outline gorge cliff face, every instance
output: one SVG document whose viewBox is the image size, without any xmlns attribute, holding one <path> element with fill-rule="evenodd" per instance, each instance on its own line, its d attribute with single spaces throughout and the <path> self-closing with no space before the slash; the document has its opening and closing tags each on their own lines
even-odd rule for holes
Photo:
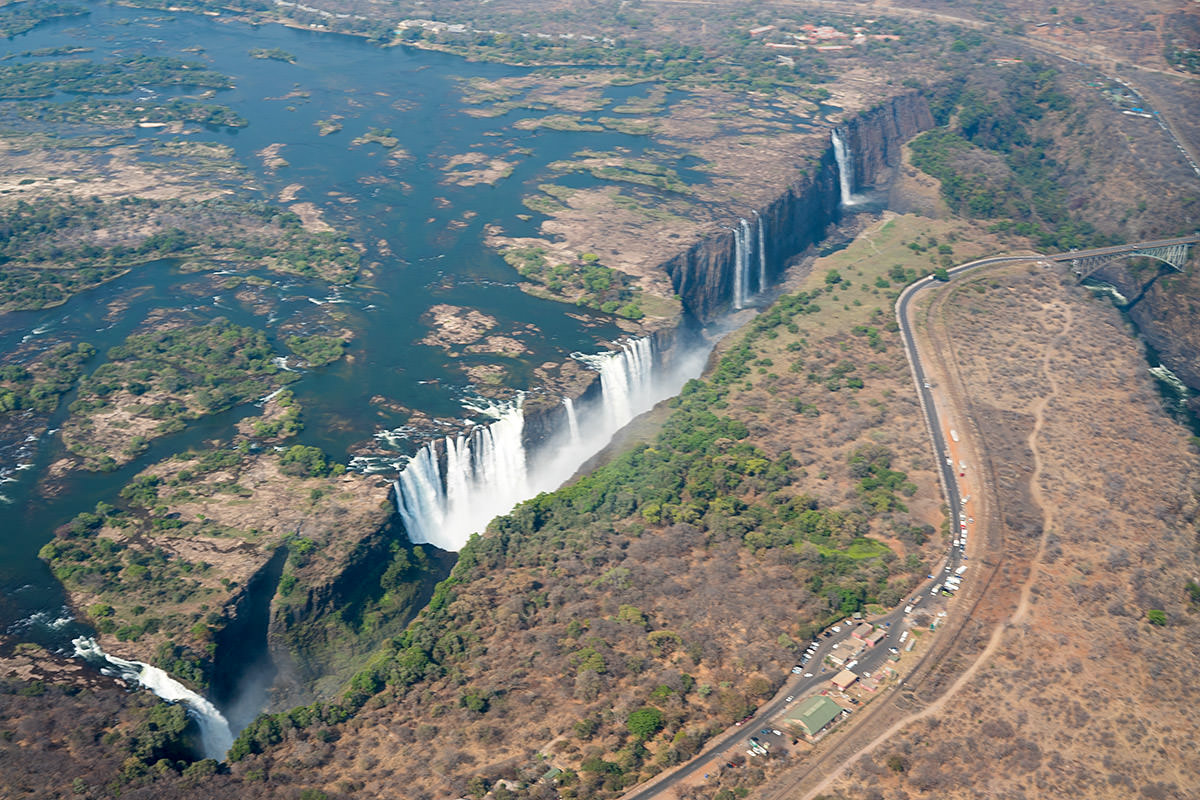
<svg viewBox="0 0 1200 800">
<path fill-rule="evenodd" d="M 840 218 L 840 186 L 835 154 L 830 144 L 810 168 L 771 201 L 746 217 L 757 235 L 758 221 L 762 222 L 767 283 L 774 284 L 791 259 L 823 239 L 828 228 Z M 684 313 L 676 328 L 660 328 L 652 333 L 658 367 L 667 366 L 681 346 L 695 342 L 694 323 L 704 324 L 714 321 L 732 309 L 737 253 L 736 236 L 732 227 L 696 243 L 659 266 L 670 278 L 672 287 L 683 303 Z M 914 93 L 893 98 L 846 122 L 842 127 L 853 164 L 856 190 L 888 180 L 891 170 L 900 163 L 902 147 L 907 140 L 935 124 L 924 96 Z M 524 440 L 529 453 L 551 440 L 553 433 L 566 426 L 566 412 L 556 397 L 527 399 Z M 601 401 L 598 374 L 574 397 L 577 406 Z"/>
<path fill-rule="evenodd" d="M 934 120 L 927 102 L 923 96 L 915 93 L 895 98 L 850 119 L 841 128 L 853 167 L 854 179 L 852 187 L 855 191 L 870 187 L 888 177 L 889 170 L 900 164 L 903 144 L 918 133 L 934 127 Z"/>
<path fill-rule="evenodd" d="M 1133 270 L 1123 263 L 1102 270 L 1095 276 L 1114 284 L 1132 303 L 1126 310 L 1141 335 L 1157 353 L 1162 363 L 1170 369 L 1195 393 L 1200 393 L 1200 330 L 1195 323 L 1200 316 L 1200 275 L 1196 274 L 1199 258 L 1194 251 L 1185 273 L 1177 273 L 1155 263 L 1152 270 Z M 1192 397 L 1190 403 L 1194 412 L 1200 414 L 1200 397 Z M 1161 274 L 1151 278 L 1155 270 L 1162 270 Z"/>
<path fill-rule="evenodd" d="M 766 244 L 766 270 L 769 282 L 775 281 L 790 259 L 822 239 L 827 227 L 840 218 L 840 187 L 835 156 L 830 145 L 815 164 L 771 202 L 756 211 L 763 221 Z M 844 123 L 842 130 L 853 166 L 855 190 L 887 179 L 890 169 L 900 163 L 902 147 L 907 140 L 935 124 L 925 97 L 915 93 L 894 98 Z M 702 323 L 713 321 L 731 308 L 736 260 L 736 235 L 730 230 L 699 242 L 662 265 L 687 312 Z"/>
</svg>

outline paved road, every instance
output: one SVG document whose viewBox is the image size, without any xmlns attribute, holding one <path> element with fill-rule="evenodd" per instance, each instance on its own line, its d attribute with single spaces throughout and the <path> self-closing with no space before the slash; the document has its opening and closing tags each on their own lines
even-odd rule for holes
<svg viewBox="0 0 1200 800">
<path fill-rule="evenodd" d="M 711 743 L 701 754 L 680 768 L 624 796 L 621 800 L 648 800 L 698 772 L 715 769 L 726 760 L 725 751 L 739 743 L 739 752 L 749 748 L 750 737 L 759 735 L 762 728 L 774 728 L 773 718 L 792 704 L 810 693 L 832 676 L 833 670 L 820 668 L 834 644 L 850 639 L 849 627 L 843 626 L 838 635 L 827 631 L 818 641 L 820 646 L 806 666 L 813 676 L 791 675 L 775 698 L 759 709 L 750 720 Z M 895 308 L 900 331 L 939 468 L 939 475 L 952 520 L 958 521 L 963 510 L 956 465 L 946 463 L 948 448 L 927 377 L 916 345 L 908 309 L 919 292 L 944 284 L 930 277 L 909 285 L 898 297 Z M 983 258 L 946 270 L 952 279 L 978 269 L 998 264 L 1031 261 L 1067 261 L 1073 258 L 1119 253 L 1147 247 L 1200 242 L 1198 235 L 1047 255 L 1026 255 Z M 889 636 L 875 648 L 864 651 L 855 669 L 858 674 L 873 673 L 883 666 L 900 633 L 907 627 L 903 606 L 872 622 L 889 629 Z M 918 597 L 928 604 L 930 585 L 943 581 L 967 560 L 962 546 L 952 546 L 945 560 L 906 600 L 904 606 Z"/>
</svg>

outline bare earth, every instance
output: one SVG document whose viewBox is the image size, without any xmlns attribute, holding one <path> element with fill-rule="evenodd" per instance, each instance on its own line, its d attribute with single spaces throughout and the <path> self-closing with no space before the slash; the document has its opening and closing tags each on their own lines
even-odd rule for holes
<svg viewBox="0 0 1200 800">
<path fill-rule="evenodd" d="M 806 796 L 898 798 L 902 797 L 1191 798 L 1200 790 L 1200 764 L 1191 755 L 1200 730 L 1190 706 L 1196 692 L 1188 670 L 1200 652 L 1196 638 L 1200 621 L 1186 606 L 1183 583 L 1200 572 L 1194 537 L 1198 464 L 1184 431 L 1165 417 L 1138 346 L 1112 308 L 1044 267 L 1023 264 L 955 286 L 930 312 L 934 325 L 953 331 L 956 347 L 948 368 L 966 394 L 971 423 L 988 458 L 989 491 L 996 494 L 1000 535 L 985 563 L 1014 562 L 1021 570 L 998 590 L 1008 609 L 963 641 L 961 658 L 947 664 L 948 687 L 924 707 L 881 733 L 843 777 L 813 788 Z M 1149 609 L 1163 609 L 1167 626 L 1147 622 Z M 1012 358 L 1011 346 L 1017 339 L 1032 357 Z M 904 770 L 896 773 L 885 764 L 895 754 Z M 992 764 L 988 770 L 974 768 L 981 758 Z"/>
</svg>

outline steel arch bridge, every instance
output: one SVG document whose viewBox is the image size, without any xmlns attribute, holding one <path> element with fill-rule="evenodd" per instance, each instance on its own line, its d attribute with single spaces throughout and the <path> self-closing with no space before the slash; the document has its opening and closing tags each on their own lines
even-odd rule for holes
<svg viewBox="0 0 1200 800">
<path fill-rule="evenodd" d="M 1067 252 L 1049 256 L 1050 260 L 1069 263 L 1071 270 L 1080 281 L 1108 265 L 1121 259 L 1140 256 L 1157 260 L 1168 265 L 1177 271 L 1182 272 L 1188 259 L 1190 245 L 1200 242 L 1200 234 L 1190 236 L 1136 243 L 1132 244 Z"/>
</svg>

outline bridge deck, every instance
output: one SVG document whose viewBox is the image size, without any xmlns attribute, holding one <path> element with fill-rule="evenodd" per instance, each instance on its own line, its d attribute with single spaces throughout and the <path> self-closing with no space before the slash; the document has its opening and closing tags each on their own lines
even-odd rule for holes
<svg viewBox="0 0 1200 800">
<path fill-rule="evenodd" d="M 1068 261 L 1096 256 L 1117 255 L 1158 247 L 1167 247 L 1175 245 L 1200 243 L 1200 233 L 1176 238 L 1140 242 L 1133 244 L 1119 245 L 1106 247 L 1072 251 L 1044 256 L 1043 260 L 1060 261 Z"/>
</svg>

